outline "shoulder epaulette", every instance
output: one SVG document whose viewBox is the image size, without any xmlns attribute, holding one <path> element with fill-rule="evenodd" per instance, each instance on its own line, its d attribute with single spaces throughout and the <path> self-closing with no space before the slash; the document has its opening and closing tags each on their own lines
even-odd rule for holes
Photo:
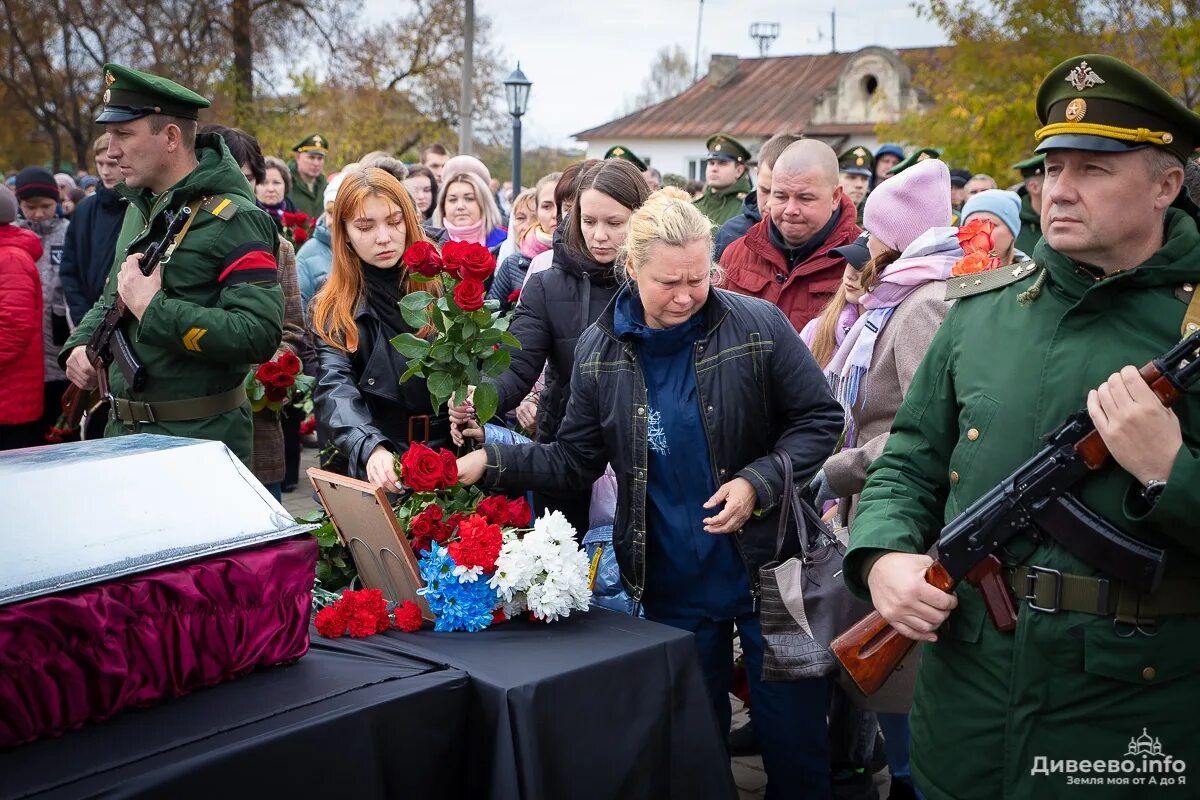
<svg viewBox="0 0 1200 800">
<path fill-rule="evenodd" d="M 217 195 L 210 198 L 202 204 L 201 209 L 208 212 L 217 217 L 224 220 L 230 220 L 237 212 L 239 207 L 232 199 L 226 196 Z"/>
<path fill-rule="evenodd" d="M 1007 286 L 1027 277 L 1031 277 L 1038 268 L 1031 260 L 1000 268 L 959 276 L 952 276 L 947 280 L 945 299 L 952 300 L 971 296 Z"/>
</svg>

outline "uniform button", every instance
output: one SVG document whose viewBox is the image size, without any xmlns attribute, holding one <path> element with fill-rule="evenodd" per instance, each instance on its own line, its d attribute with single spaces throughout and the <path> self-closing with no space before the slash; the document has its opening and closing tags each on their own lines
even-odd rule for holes
<svg viewBox="0 0 1200 800">
<path fill-rule="evenodd" d="M 1186 325 L 1186 330 L 1189 334 L 1194 332 L 1200 329 L 1200 325 L 1194 323 L 1190 323 Z"/>
<path fill-rule="evenodd" d="M 374 385 L 375 383 L 375 379 L 371 378 L 369 378 L 367 382 L 368 385 Z"/>
<path fill-rule="evenodd" d="M 972 441 L 976 441 L 979 437 L 979 432 L 976 428 L 972 428 L 968 430 L 967 435 L 968 440 Z"/>
<path fill-rule="evenodd" d="M 951 471 L 949 477 L 951 482 L 955 484 L 959 482 L 960 477 L 958 471 Z"/>
<path fill-rule="evenodd" d="M 1143 679 L 1147 681 L 1151 681 L 1155 680 L 1156 676 L 1156 670 L 1152 667 L 1147 667 L 1143 669 L 1142 674 Z"/>
</svg>

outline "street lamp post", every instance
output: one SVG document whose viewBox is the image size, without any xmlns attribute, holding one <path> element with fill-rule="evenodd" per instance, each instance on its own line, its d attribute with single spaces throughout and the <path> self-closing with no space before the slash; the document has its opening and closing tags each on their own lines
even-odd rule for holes
<svg viewBox="0 0 1200 800">
<path fill-rule="evenodd" d="M 518 61 L 517 68 L 504 80 L 505 92 L 509 112 L 513 119 L 513 148 L 512 197 L 515 198 L 521 188 L 521 118 L 527 110 L 529 96 L 532 84 L 522 71 Z"/>
</svg>

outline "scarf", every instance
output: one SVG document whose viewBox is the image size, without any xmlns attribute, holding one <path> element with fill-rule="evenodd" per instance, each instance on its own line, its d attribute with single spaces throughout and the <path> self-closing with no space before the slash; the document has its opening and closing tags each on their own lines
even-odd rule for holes
<svg viewBox="0 0 1200 800">
<path fill-rule="evenodd" d="M 787 244 L 773 221 L 768 219 L 768 234 L 771 244 L 779 250 L 784 257 L 790 271 L 813 256 L 824 244 L 840 220 L 842 210 L 840 205 L 834 212 L 824 227 L 803 244 L 794 247 Z"/>
<path fill-rule="evenodd" d="M 910 294 L 926 282 L 947 280 L 954 265 L 963 255 L 953 227 L 930 228 L 906 248 L 898 260 L 887 266 L 882 275 L 880 284 L 862 297 L 860 303 L 863 312 L 847 334 L 826 369 L 826 376 L 837 399 L 847 411 L 855 406 L 871 366 L 874 347 L 880 333 L 886 326 L 896 308 Z M 848 445 L 853 431 L 847 434 Z"/>
<path fill-rule="evenodd" d="M 524 235 L 519 245 L 519 250 L 521 254 L 530 259 L 552 248 L 553 234 L 543 231 L 540 225 L 533 225 Z"/>
<path fill-rule="evenodd" d="M 366 302 L 368 307 L 379 319 L 392 335 L 411 330 L 404 321 L 399 306 L 402 293 L 400 282 L 404 272 L 400 267 L 387 269 L 375 267 L 364 263 L 362 267 L 366 292 Z"/>
<path fill-rule="evenodd" d="M 442 225 L 448 233 L 452 241 L 461 241 L 474 242 L 482 245 L 486 245 L 486 233 L 484 227 L 484 220 L 481 218 L 478 222 L 473 225 L 467 226 L 457 226 L 452 224 L 448 221 L 443 219 Z"/>
</svg>

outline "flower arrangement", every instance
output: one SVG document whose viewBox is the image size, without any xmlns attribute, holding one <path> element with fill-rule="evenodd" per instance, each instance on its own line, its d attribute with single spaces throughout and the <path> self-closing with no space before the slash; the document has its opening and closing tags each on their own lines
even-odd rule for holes
<svg viewBox="0 0 1200 800">
<path fill-rule="evenodd" d="M 437 332 L 432 342 L 409 333 L 401 334 L 392 340 L 393 346 L 408 359 L 409 367 L 401 378 L 402 383 L 418 374 L 426 380 L 434 409 L 439 409 L 453 396 L 466 398 L 469 386 L 475 386 L 473 401 L 478 419 L 482 424 L 494 416 L 499 402 L 496 390 L 482 377 L 500 375 L 508 368 L 511 356 L 500 344 L 520 348 L 520 343 L 508 330 L 508 318 L 500 313 L 498 301 L 484 301 L 484 283 L 495 270 L 495 258 L 487 248 L 471 242 L 446 242 L 441 253 L 428 241 L 412 243 L 401 260 L 413 276 L 426 281 L 439 281 L 444 291 L 443 296 L 435 298 L 430 292 L 418 291 L 406 295 L 399 305 L 407 323 L 417 330 L 431 323 Z"/>
<path fill-rule="evenodd" d="M 286 238 L 298 249 L 303 243 L 309 239 L 316 223 L 316 219 L 303 212 L 283 212 L 281 219 L 282 235 Z"/>
<path fill-rule="evenodd" d="M 357 591 L 344 590 L 339 598 L 316 613 L 314 624 L 319 634 L 328 638 L 338 638 L 347 634 L 352 637 L 360 638 L 383 632 L 393 627 L 409 632 L 418 630 L 422 623 L 420 608 L 412 601 L 406 601 L 391 608 L 379 589 L 366 589 Z"/>
<path fill-rule="evenodd" d="M 273 360 L 263 363 L 247 375 L 244 384 L 253 411 L 257 412 L 266 409 L 279 413 L 284 404 L 290 404 L 310 413 L 312 409 L 311 391 L 316 379 L 302 373 L 300 359 L 291 351 L 284 351 Z"/>
<path fill-rule="evenodd" d="M 957 238 L 965 254 L 952 268 L 951 275 L 956 276 L 971 274 L 1000 267 L 1000 258 L 993 253 L 994 244 L 993 233 L 995 226 L 994 222 L 980 218 L 974 220 L 959 228 Z"/>
</svg>

